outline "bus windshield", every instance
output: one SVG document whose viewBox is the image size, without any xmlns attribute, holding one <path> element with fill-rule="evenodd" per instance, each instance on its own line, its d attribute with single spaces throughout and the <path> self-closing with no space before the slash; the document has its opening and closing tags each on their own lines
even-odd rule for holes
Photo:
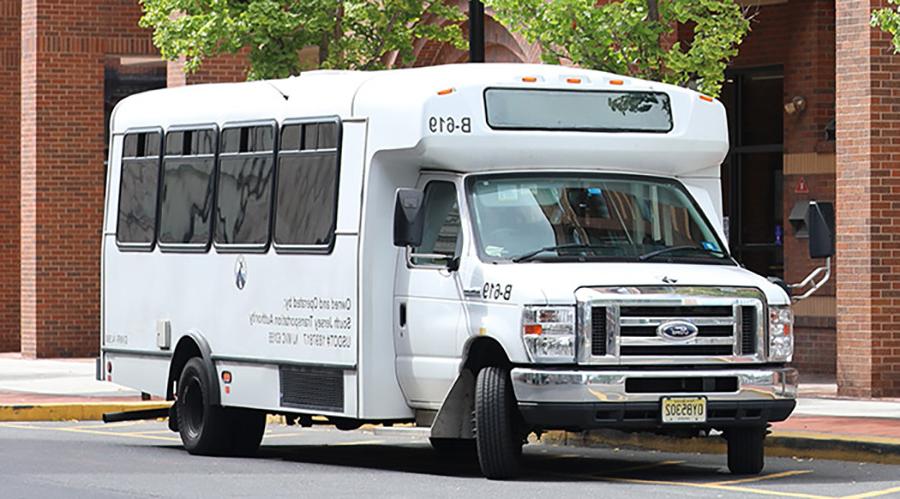
<svg viewBox="0 0 900 499">
<path fill-rule="evenodd" d="M 516 263 L 532 261 L 632 261 L 734 264 L 717 236 L 683 187 L 673 180 L 639 176 L 587 174 L 495 174 L 469 177 L 467 193 L 476 240 L 481 258 L 486 261 L 510 261 Z"/>
</svg>

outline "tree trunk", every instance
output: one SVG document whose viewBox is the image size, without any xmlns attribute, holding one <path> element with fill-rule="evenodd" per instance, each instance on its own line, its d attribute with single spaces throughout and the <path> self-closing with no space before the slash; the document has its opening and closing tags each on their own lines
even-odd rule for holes
<svg viewBox="0 0 900 499">
<path fill-rule="evenodd" d="M 659 17 L 658 0 L 647 0 L 648 14 L 648 20 L 652 22 L 659 22 Z"/>
</svg>

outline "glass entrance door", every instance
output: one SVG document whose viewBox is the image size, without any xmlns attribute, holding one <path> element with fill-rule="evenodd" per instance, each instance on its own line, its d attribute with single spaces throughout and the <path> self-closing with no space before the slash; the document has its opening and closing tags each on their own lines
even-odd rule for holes
<svg viewBox="0 0 900 499">
<path fill-rule="evenodd" d="M 730 248 L 735 258 L 749 269 L 761 275 L 783 277 L 784 266 L 783 249 L 784 230 L 783 217 L 783 72 L 781 67 L 728 71 L 721 98 L 727 109 L 730 133 L 731 148 L 722 168 L 723 210 L 726 217 Z"/>
</svg>

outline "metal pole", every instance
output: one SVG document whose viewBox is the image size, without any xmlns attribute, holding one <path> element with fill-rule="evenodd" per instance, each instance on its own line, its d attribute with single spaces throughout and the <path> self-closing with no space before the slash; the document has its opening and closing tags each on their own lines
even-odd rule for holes
<svg viewBox="0 0 900 499">
<path fill-rule="evenodd" d="M 473 63 L 480 63 L 485 62 L 484 27 L 484 6 L 482 2 L 478 0 L 469 0 L 469 61 Z"/>
</svg>

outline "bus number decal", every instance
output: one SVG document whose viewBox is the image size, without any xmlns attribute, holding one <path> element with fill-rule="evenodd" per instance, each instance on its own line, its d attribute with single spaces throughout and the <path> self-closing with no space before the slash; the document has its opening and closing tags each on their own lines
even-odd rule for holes
<svg viewBox="0 0 900 499">
<path fill-rule="evenodd" d="M 482 298 L 485 299 L 501 300 L 508 301 L 511 299 L 512 285 L 510 284 L 504 285 L 497 283 L 484 283 L 482 290 Z"/>
<path fill-rule="evenodd" d="M 466 134 L 471 133 L 471 117 L 454 118 L 453 116 L 441 117 L 431 116 L 428 121 L 429 130 L 433 133 L 445 133 L 449 134 L 460 133 Z"/>
</svg>

